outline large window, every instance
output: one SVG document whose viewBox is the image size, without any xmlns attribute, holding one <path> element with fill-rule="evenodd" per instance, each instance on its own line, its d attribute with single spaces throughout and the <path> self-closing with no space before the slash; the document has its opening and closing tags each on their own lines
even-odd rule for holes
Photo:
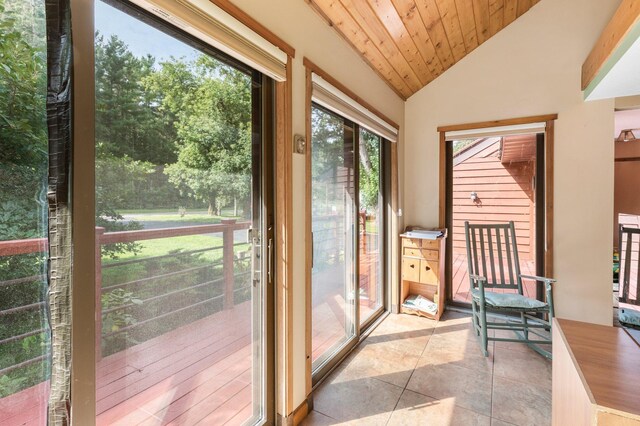
<svg viewBox="0 0 640 426">
<path fill-rule="evenodd" d="M 95 50 L 96 104 L 96 248 L 100 254 L 96 270 L 96 290 L 100 299 L 97 315 L 97 374 L 96 404 L 97 424 L 255 424 L 265 419 L 265 326 L 267 256 L 260 255 L 268 237 L 265 233 L 263 162 L 262 104 L 263 77 L 208 47 L 121 3 L 97 1 Z"/>
<path fill-rule="evenodd" d="M 46 98 L 47 89 L 44 0 L 0 0 L 0 327 L 0 425 L 45 424 L 49 384 L 50 354 L 50 331 L 46 306 L 47 296 L 47 202 L 46 198 L 48 158 L 47 149 Z"/>
</svg>

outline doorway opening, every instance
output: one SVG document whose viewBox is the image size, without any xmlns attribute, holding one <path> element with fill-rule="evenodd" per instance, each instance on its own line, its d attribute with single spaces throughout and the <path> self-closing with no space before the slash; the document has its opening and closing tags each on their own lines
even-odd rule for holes
<svg viewBox="0 0 640 426">
<path fill-rule="evenodd" d="M 470 138 L 454 138 L 446 141 L 447 159 L 447 226 L 450 231 L 448 245 L 450 272 L 447 276 L 448 284 L 448 298 L 451 304 L 470 305 L 471 297 L 464 227 L 466 221 L 475 224 L 495 224 L 513 221 L 515 226 L 521 273 L 528 275 L 544 275 L 545 206 L 545 138 L 543 133 L 487 136 Z M 541 286 L 533 281 L 523 280 L 524 296 L 542 300 L 544 295 Z"/>
<path fill-rule="evenodd" d="M 637 189 L 640 184 L 640 139 L 640 109 L 632 109 L 616 110 L 615 115 L 614 150 L 615 154 L 614 179 L 614 215 L 613 290 L 614 324 L 618 324 L 618 319 L 625 323 L 625 314 L 620 318 L 620 313 L 625 310 L 627 315 L 640 311 L 638 305 L 639 246 L 640 237 L 637 230 L 640 226 L 640 200 Z"/>
</svg>

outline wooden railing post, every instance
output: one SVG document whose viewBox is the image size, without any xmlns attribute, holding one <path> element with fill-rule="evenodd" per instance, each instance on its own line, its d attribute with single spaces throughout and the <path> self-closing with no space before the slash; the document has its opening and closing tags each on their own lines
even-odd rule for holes
<svg viewBox="0 0 640 426">
<path fill-rule="evenodd" d="M 232 309 L 234 305 L 234 229 L 235 219 L 224 219 L 220 222 L 224 225 L 227 225 L 223 231 L 223 265 L 224 287 L 224 309 Z"/>
<path fill-rule="evenodd" d="M 95 310 L 96 320 L 95 343 L 95 351 L 96 361 L 100 361 L 102 358 L 101 342 L 102 330 L 102 304 L 101 300 L 102 290 L 102 271 L 101 248 L 101 241 L 102 237 L 105 232 L 105 227 L 96 227 L 95 230 Z"/>
</svg>

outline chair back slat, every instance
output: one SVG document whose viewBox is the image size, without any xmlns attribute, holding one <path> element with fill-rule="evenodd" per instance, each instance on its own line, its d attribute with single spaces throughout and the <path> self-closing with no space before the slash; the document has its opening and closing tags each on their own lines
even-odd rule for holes
<svg viewBox="0 0 640 426">
<path fill-rule="evenodd" d="M 498 256 L 498 262 L 501 282 L 503 283 L 505 282 L 504 267 L 503 254 L 502 256 L 503 251 L 502 250 L 498 250 L 497 252 Z M 496 229 L 496 235 L 497 247 L 502 247 L 501 242 L 501 234 L 500 229 Z"/>
<path fill-rule="evenodd" d="M 629 304 L 640 305 L 640 299 L 638 296 L 638 290 L 640 286 L 640 229 L 628 227 L 624 225 L 620 225 L 619 232 L 620 256 L 620 269 L 619 302 Z"/>
<path fill-rule="evenodd" d="M 483 232 L 479 232 L 479 236 L 480 246 L 479 250 L 480 252 L 480 257 L 482 261 L 482 269 L 479 271 L 477 273 L 487 277 L 486 253 L 484 238 L 484 234 Z"/>
<path fill-rule="evenodd" d="M 490 275 L 493 282 L 497 281 L 496 277 L 495 264 L 495 259 L 493 247 L 492 232 L 492 230 L 488 230 L 487 235 L 488 252 L 489 256 L 489 262 L 491 274 Z"/>
<path fill-rule="evenodd" d="M 509 276 L 509 282 L 515 282 L 514 275 L 513 259 L 511 253 L 509 234 L 505 229 L 505 243 L 507 260 L 508 264 Z"/>
<path fill-rule="evenodd" d="M 520 275 L 521 274 L 520 269 L 520 264 L 516 238 L 515 226 L 513 221 L 509 221 L 509 229 L 512 236 L 511 243 L 512 241 L 512 246 L 514 261 L 514 265 L 516 265 L 516 280 L 518 289 L 521 294 L 523 294 L 522 281 Z"/>
<path fill-rule="evenodd" d="M 465 221 L 465 228 L 468 263 L 468 273 L 486 277 L 485 288 L 517 289 L 522 294 L 522 284 L 520 276 L 520 270 L 515 232 L 515 227 L 513 223 L 492 225 L 475 225 Z M 508 278 L 505 274 L 505 261 L 508 268 Z M 476 286 L 473 280 L 470 280 L 472 285 Z"/>
</svg>

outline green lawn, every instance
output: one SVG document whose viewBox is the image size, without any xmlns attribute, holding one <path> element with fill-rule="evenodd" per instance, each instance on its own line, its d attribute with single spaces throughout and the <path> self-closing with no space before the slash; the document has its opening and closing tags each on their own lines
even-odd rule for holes
<svg viewBox="0 0 640 426">
<path fill-rule="evenodd" d="M 203 235 L 197 235 L 193 236 L 186 236 L 140 241 L 138 243 L 140 250 L 138 254 L 129 253 L 122 254 L 116 259 L 103 258 L 103 264 L 111 264 L 126 260 L 147 258 L 157 256 L 165 255 L 178 250 L 182 251 L 186 251 L 222 246 L 222 238 Z M 203 259 L 212 261 L 221 257 L 221 249 L 214 251 L 207 251 L 202 254 Z"/>
<path fill-rule="evenodd" d="M 147 221 L 155 221 L 170 222 L 178 224 L 181 223 L 192 223 L 213 224 L 220 223 L 222 219 L 231 219 L 242 220 L 238 217 L 228 216 L 211 216 L 205 213 L 195 214 L 188 214 L 182 217 L 178 213 L 174 214 L 156 214 L 152 215 L 138 214 L 133 214 L 129 216 L 131 219 L 142 222 Z"/>
</svg>

